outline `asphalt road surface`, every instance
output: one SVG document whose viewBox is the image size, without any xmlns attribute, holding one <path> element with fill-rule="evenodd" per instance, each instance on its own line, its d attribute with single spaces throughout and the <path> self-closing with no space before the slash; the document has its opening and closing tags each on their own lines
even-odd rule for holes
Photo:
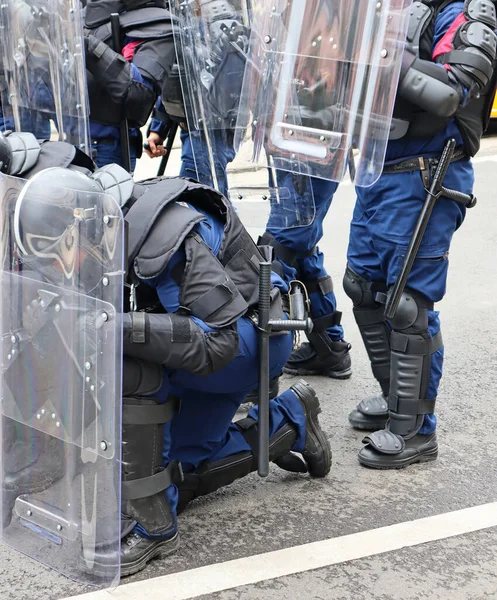
<svg viewBox="0 0 497 600">
<path fill-rule="evenodd" d="M 478 206 L 469 212 L 465 223 L 453 240 L 447 298 L 439 305 L 447 357 L 438 401 L 440 457 L 436 462 L 387 473 L 363 469 L 356 459 L 362 436 L 347 425 L 347 413 L 362 397 L 377 390 L 352 314 L 350 302 L 341 289 L 349 224 L 354 201 L 354 187 L 346 183 L 339 188 L 325 224 L 325 237 L 320 245 L 333 278 L 348 342 L 352 343 L 353 377 L 345 382 L 316 377 L 308 378 L 319 394 L 323 410 L 321 421 L 330 438 L 334 460 L 332 474 L 322 482 L 283 472 L 273 465 L 269 477 L 262 481 L 254 474 L 206 498 L 197 500 L 180 518 L 181 550 L 172 558 L 152 562 L 144 572 L 125 580 L 110 596 L 74 583 L 10 549 L 0 545 L 0 600 L 54 600 L 79 595 L 86 600 L 156 600 L 178 600 L 192 598 L 224 600 L 338 600 L 497 599 L 497 445 L 496 426 L 497 362 L 497 146 L 490 137 L 475 163 Z M 239 205 L 240 214 L 253 234 L 263 231 L 265 203 L 255 201 Z M 142 161 L 138 176 L 151 175 L 158 162 Z M 283 386 L 291 384 L 292 378 L 284 377 Z"/>
</svg>

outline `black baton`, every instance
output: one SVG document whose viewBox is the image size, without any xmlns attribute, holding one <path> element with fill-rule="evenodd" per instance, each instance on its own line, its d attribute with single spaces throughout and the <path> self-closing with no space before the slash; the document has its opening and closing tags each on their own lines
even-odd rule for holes
<svg viewBox="0 0 497 600">
<path fill-rule="evenodd" d="M 270 262 L 260 262 L 258 317 L 259 374 L 258 407 L 259 414 L 258 423 L 258 475 L 265 478 L 269 472 L 269 342 L 271 331 L 295 331 L 300 330 L 308 332 L 312 331 L 312 320 L 306 316 L 304 297 L 300 289 L 297 286 L 292 295 L 293 305 L 292 315 L 297 318 L 270 320 L 271 290 L 271 274 L 272 266 Z"/>
<path fill-rule="evenodd" d="M 122 119 L 120 123 L 120 140 L 123 164 L 123 167 L 129 172 L 131 172 L 131 166 L 130 147 L 128 123 L 127 119 Z M 113 49 L 116 53 L 121 54 L 120 26 L 119 13 L 113 13 L 110 15 L 111 23 L 112 41 Z"/>
<path fill-rule="evenodd" d="M 385 310 L 386 319 L 392 319 L 396 313 L 410 273 L 415 260 L 425 232 L 434 207 L 440 196 L 444 196 L 464 205 L 468 208 L 472 208 L 476 203 L 476 197 L 453 190 L 449 190 L 443 186 L 444 179 L 454 154 L 456 143 L 455 139 L 451 138 L 447 141 L 437 166 L 428 192 L 409 244 L 400 273 L 393 287 L 392 292 L 388 295 Z"/>
<path fill-rule="evenodd" d="M 178 123 L 172 122 L 168 130 L 166 138 L 165 150 L 165 154 L 162 158 L 158 171 L 158 176 L 163 176 L 165 172 L 173 145 L 177 133 L 178 127 Z"/>
</svg>

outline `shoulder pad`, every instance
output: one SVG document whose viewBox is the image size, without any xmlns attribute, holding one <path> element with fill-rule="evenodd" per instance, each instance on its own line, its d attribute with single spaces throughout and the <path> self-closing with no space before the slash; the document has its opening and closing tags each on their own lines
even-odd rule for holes
<svg viewBox="0 0 497 600">
<path fill-rule="evenodd" d="M 164 208 L 160 215 L 153 222 L 139 251 L 133 262 L 134 269 L 138 277 L 142 279 L 148 279 L 156 277 L 162 273 L 171 259 L 183 243 L 196 224 L 203 220 L 205 216 L 190 208 L 173 202 Z M 130 212 L 125 218 L 128 220 Z"/>
<path fill-rule="evenodd" d="M 164 32 L 159 27 L 167 23 L 169 24 L 176 20 L 168 10 L 160 8 L 153 7 L 140 9 L 120 15 L 120 22 L 122 30 L 128 35 L 135 38 L 140 39 L 142 35 L 145 37 L 153 37 L 148 30 L 154 30 L 160 34 Z"/>
<path fill-rule="evenodd" d="M 420 39 L 427 25 L 434 14 L 434 11 L 425 2 L 416 2 L 411 5 L 406 39 L 408 48 L 412 54 L 419 55 Z"/>
</svg>

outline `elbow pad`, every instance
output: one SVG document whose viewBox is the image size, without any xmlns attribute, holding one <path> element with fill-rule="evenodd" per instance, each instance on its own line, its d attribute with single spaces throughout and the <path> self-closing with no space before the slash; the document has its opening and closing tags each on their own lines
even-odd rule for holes
<svg viewBox="0 0 497 600">
<path fill-rule="evenodd" d="M 444 65 L 461 85 L 471 92 L 477 92 L 471 95 L 478 95 L 488 83 L 493 73 L 497 51 L 497 37 L 495 31 L 497 24 L 496 10 L 493 0 L 465 0 L 464 9 L 464 15 L 465 21 L 456 29 L 452 41 L 452 49 L 448 52 L 437 55 L 433 58 Z"/>
<path fill-rule="evenodd" d="M 444 63 L 448 65 L 456 78 L 469 90 L 476 87 L 479 92 L 486 86 L 492 75 L 496 56 L 497 44 L 497 37 L 493 30 L 486 24 L 476 21 L 471 21 L 462 25 L 456 32 L 453 43 L 454 49 L 443 57 Z"/>
<path fill-rule="evenodd" d="M 398 92 L 400 96 L 418 106 L 427 112 L 443 118 L 452 116 L 458 109 L 463 96 L 461 87 L 451 81 L 448 71 L 433 63 L 415 57 L 406 69 L 400 82 Z M 407 52 L 407 60 L 413 55 Z"/>
<path fill-rule="evenodd" d="M 150 115 L 156 100 L 156 94 L 152 88 L 143 83 L 132 80 L 130 83 L 127 94 L 124 101 L 124 117 L 140 127 L 145 125 Z"/>
<path fill-rule="evenodd" d="M 204 332 L 190 317 L 176 314 L 158 314 L 138 312 L 124 314 L 123 351 L 126 356 L 160 364 L 170 369 L 183 369 L 195 374 L 205 376 L 220 370 L 229 364 L 238 354 L 239 339 L 236 324 L 214 332 Z"/>
</svg>

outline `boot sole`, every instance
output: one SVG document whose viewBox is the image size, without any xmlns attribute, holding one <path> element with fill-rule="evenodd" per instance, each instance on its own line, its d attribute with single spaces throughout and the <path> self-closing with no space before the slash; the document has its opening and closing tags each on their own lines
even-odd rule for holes
<svg viewBox="0 0 497 600">
<path fill-rule="evenodd" d="M 313 389 L 306 383 L 302 382 L 301 385 L 295 384 L 291 389 L 295 391 L 296 386 L 298 389 L 302 387 L 306 390 L 301 393 L 296 392 L 301 401 L 305 405 L 306 417 L 314 436 L 320 446 L 323 450 L 323 464 L 329 465 L 326 469 L 318 473 L 311 469 L 309 461 L 305 459 L 308 466 L 309 473 L 312 477 L 321 478 L 325 477 L 331 471 L 332 456 L 331 449 L 327 438 L 324 432 L 319 425 L 318 416 L 322 411 L 319 401 Z M 306 392 L 312 393 L 313 399 L 311 400 Z"/>
<path fill-rule="evenodd" d="M 438 456 L 438 447 L 425 453 L 417 455 L 396 464 L 388 465 L 386 464 L 384 465 L 377 463 L 370 462 L 361 458 L 360 456 L 358 457 L 360 464 L 369 468 L 380 470 L 399 470 L 404 468 L 412 464 L 417 464 L 421 463 L 430 462 L 436 460 Z"/>
<path fill-rule="evenodd" d="M 283 369 L 284 373 L 296 376 L 308 376 L 321 375 L 326 376 L 330 378 L 341 380 L 345 380 L 350 378 L 352 374 L 352 368 L 345 369 L 341 371 L 336 371 L 332 370 L 324 371 L 312 369 L 300 368 L 293 368 L 285 366 Z"/>
<path fill-rule="evenodd" d="M 163 559 L 173 554 L 178 550 L 180 542 L 179 532 L 174 537 L 167 540 L 162 541 L 161 544 L 153 547 L 143 556 L 139 560 L 121 567 L 120 573 L 121 577 L 127 577 L 142 571 L 146 567 L 148 563 L 155 559 Z"/>
</svg>

